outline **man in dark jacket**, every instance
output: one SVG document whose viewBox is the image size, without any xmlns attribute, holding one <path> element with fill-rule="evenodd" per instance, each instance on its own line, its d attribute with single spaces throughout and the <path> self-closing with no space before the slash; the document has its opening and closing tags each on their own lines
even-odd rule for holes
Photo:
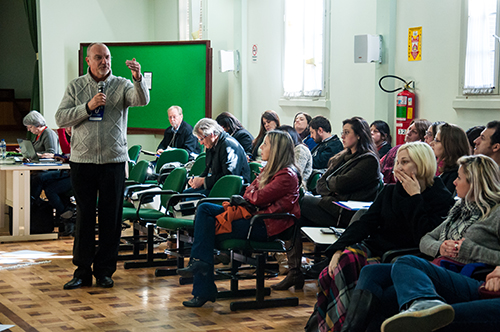
<svg viewBox="0 0 500 332">
<path fill-rule="evenodd" d="M 164 137 L 157 149 L 157 154 L 159 155 L 169 147 L 172 148 L 178 148 L 185 149 L 188 153 L 190 159 L 194 159 L 196 155 L 200 153 L 200 147 L 196 140 L 196 137 L 192 134 L 193 129 L 191 125 L 183 121 L 182 107 L 177 106 L 171 106 L 168 110 L 168 116 L 171 126 L 166 129 L 164 133 Z"/>
<path fill-rule="evenodd" d="M 329 159 L 338 153 L 343 150 L 343 146 L 337 135 L 331 135 L 331 125 L 329 120 L 323 116 L 315 116 L 309 124 L 311 136 L 318 145 L 313 148 L 311 152 L 313 159 L 313 169 L 327 169 Z"/>
<path fill-rule="evenodd" d="M 233 137 L 229 136 L 219 124 L 215 120 L 207 118 L 202 118 L 195 126 L 193 132 L 198 138 L 199 142 L 206 147 L 206 168 L 200 176 L 191 178 L 187 183 L 192 187 L 184 192 L 200 192 L 204 194 L 208 194 L 216 182 L 222 177 L 226 175 L 238 175 L 243 177 L 244 182 L 249 182 L 250 178 L 250 171 L 245 151 L 239 143 Z"/>
</svg>

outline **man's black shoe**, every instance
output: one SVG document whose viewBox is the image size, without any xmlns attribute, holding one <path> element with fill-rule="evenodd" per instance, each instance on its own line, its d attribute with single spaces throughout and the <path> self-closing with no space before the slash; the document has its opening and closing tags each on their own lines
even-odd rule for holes
<svg viewBox="0 0 500 332">
<path fill-rule="evenodd" d="M 111 277 L 105 276 L 97 279 L 96 284 L 98 287 L 105 288 L 109 288 L 113 287 L 114 283 Z"/>
<path fill-rule="evenodd" d="M 68 290 L 72 289 L 76 289 L 82 287 L 87 287 L 92 286 L 92 278 L 85 278 L 85 279 L 74 277 L 74 278 L 63 286 L 63 288 Z"/>
</svg>

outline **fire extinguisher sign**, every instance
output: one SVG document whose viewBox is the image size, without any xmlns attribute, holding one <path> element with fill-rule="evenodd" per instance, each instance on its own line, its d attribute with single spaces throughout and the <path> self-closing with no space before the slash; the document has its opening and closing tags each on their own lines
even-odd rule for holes
<svg viewBox="0 0 500 332">
<path fill-rule="evenodd" d="M 422 32 L 422 27 L 415 27 L 413 28 L 409 28 L 408 35 L 408 61 L 420 61 L 421 59 L 421 54 Z"/>
</svg>

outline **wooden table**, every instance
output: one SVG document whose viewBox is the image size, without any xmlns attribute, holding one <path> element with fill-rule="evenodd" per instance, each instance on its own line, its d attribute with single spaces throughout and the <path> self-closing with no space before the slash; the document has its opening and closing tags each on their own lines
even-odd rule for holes
<svg viewBox="0 0 500 332">
<path fill-rule="evenodd" d="M 45 170 L 68 169 L 70 168 L 69 164 L 58 164 L 34 166 L 29 166 L 18 164 L 16 165 L 0 165 L 0 227 L 7 233 L 9 228 L 9 221 L 7 217 L 8 206 L 12 207 L 12 235 L 0 236 L 0 242 L 28 241 L 41 240 L 57 239 L 58 233 L 36 234 L 30 234 L 30 172 L 34 170 Z"/>
</svg>

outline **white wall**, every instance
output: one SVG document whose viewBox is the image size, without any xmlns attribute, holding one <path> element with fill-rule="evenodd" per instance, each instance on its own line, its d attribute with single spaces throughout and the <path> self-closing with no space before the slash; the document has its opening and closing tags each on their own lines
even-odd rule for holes
<svg viewBox="0 0 500 332">
<path fill-rule="evenodd" d="M 207 28 L 206 35 L 211 41 L 214 52 L 213 65 L 213 116 L 227 110 L 236 114 L 253 134 L 258 133 L 260 114 L 270 108 L 278 112 L 283 123 L 291 124 L 294 114 L 301 109 L 313 115 L 322 114 L 330 118 L 334 132 L 339 133 L 342 119 L 359 115 L 370 121 L 383 118 L 393 126 L 395 94 L 387 95 L 378 88 L 377 81 L 383 74 L 394 74 L 416 82 L 419 116 L 433 121 L 442 120 L 455 123 L 465 128 L 498 118 L 498 110 L 454 110 L 452 104 L 457 97 L 460 60 L 461 0 L 421 0 L 417 2 L 408 0 L 331 0 L 332 18 L 330 56 L 330 107 L 279 107 L 282 90 L 283 0 L 207 0 Z M 174 40 L 178 37 L 177 0 L 90 0 L 85 2 L 74 0 L 40 0 L 41 61 L 43 106 L 49 125 L 56 126 L 53 117 L 68 82 L 77 76 L 77 54 L 79 43 L 97 40 L 121 41 Z M 353 64 L 353 46 L 354 34 L 383 34 L 384 42 L 384 64 Z M 219 73 L 218 68 L 218 53 L 219 49 L 237 49 L 241 51 L 242 69 L 240 73 Z M 422 62 L 407 62 L 407 28 L 423 26 Z M 144 142 L 144 148 L 154 149 L 160 138 L 142 135 L 129 137 L 129 143 Z M 259 45 L 258 62 L 252 63 L 250 54 L 253 43 Z"/>
</svg>

